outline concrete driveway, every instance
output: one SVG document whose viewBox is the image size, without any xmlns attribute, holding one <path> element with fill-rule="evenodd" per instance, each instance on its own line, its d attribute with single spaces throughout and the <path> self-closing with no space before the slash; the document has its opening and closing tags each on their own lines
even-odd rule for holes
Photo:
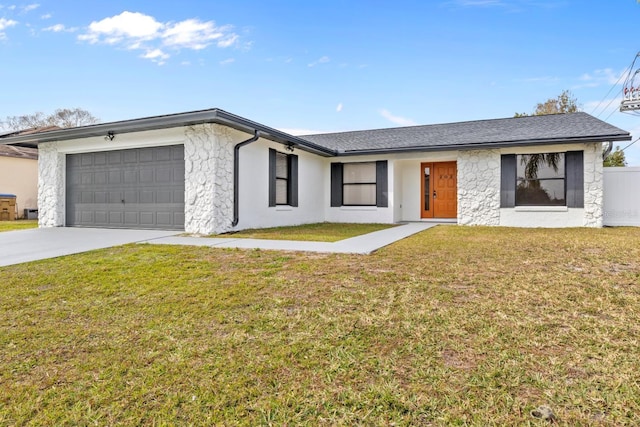
<svg viewBox="0 0 640 427">
<path fill-rule="evenodd" d="M 4 232 L 0 232 L 0 267 L 38 260 L 51 258 L 131 243 L 144 242 L 183 233 L 179 231 L 112 229 L 78 228 L 59 227 L 57 228 L 41 228 Z"/>
</svg>

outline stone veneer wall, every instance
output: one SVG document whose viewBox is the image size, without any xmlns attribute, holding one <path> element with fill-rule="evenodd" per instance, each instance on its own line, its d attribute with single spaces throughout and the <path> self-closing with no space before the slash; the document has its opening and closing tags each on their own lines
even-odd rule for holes
<svg viewBox="0 0 640 427">
<path fill-rule="evenodd" d="M 39 144 L 38 149 L 39 160 L 38 161 L 38 196 L 39 218 L 38 222 L 40 227 L 53 227 L 64 226 L 65 210 L 64 212 L 65 180 L 65 170 L 66 166 L 65 155 L 58 152 L 58 147 L 56 142 L 45 143 Z"/>
<path fill-rule="evenodd" d="M 585 144 L 584 155 L 584 220 L 583 225 L 586 227 L 603 227 L 603 160 L 602 143 Z"/>
<path fill-rule="evenodd" d="M 500 150 L 474 150 L 472 151 L 460 151 L 457 160 L 458 188 L 458 224 L 465 225 L 500 225 Z"/>
<path fill-rule="evenodd" d="M 231 129 L 222 125 L 209 123 L 185 127 L 185 231 L 189 233 L 204 234 L 219 233 L 229 231 L 233 220 L 233 151 L 235 144 Z"/>
</svg>

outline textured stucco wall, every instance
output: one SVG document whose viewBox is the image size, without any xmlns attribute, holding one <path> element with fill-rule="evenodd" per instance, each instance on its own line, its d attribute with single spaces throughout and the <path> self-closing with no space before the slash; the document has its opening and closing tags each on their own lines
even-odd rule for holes
<svg viewBox="0 0 640 427">
<path fill-rule="evenodd" d="M 64 226 L 65 222 L 65 211 L 64 207 L 65 187 L 65 176 L 66 160 L 64 154 L 59 153 L 57 142 L 44 143 L 39 144 L 38 179 L 38 189 L 39 227 L 51 227 Z"/>
<path fill-rule="evenodd" d="M 202 124 L 185 127 L 185 231 L 189 233 L 204 234 L 219 233 L 231 230 L 233 218 L 233 149 L 238 139 L 235 131 L 227 127 L 216 124 Z"/>
<path fill-rule="evenodd" d="M 585 144 L 584 155 L 584 214 L 583 225 L 587 227 L 603 227 L 603 170 L 602 143 L 592 143 L 590 144 Z"/>
<path fill-rule="evenodd" d="M 473 151 L 460 151 L 457 160 L 458 186 L 458 224 L 465 225 L 500 225 L 500 150 L 475 150 Z"/>
</svg>

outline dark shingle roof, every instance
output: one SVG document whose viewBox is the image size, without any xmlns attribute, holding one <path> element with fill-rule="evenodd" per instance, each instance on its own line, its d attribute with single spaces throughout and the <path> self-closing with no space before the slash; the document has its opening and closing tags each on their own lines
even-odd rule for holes
<svg viewBox="0 0 640 427">
<path fill-rule="evenodd" d="M 631 140 L 629 133 L 585 113 L 576 113 L 487 120 L 394 128 L 311 135 L 300 136 L 301 138 L 336 151 L 340 154 L 357 154 L 371 152 L 414 151 L 414 150 L 429 151 L 471 148 L 485 148 L 507 146 L 581 142 L 589 141 L 597 142 Z"/>
</svg>

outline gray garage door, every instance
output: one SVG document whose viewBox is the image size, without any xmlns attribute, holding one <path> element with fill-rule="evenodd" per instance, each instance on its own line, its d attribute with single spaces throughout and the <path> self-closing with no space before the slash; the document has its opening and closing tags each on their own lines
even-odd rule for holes
<svg viewBox="0 0 640 427">
<path fill-rule="evenodd" d="M 66 155 L 66 221 L 68 226 L 105 227 L 112 228 L 134 228 L 180 230 L 184 228 L 184 145 L 133 149 Z"/>
</svg>

